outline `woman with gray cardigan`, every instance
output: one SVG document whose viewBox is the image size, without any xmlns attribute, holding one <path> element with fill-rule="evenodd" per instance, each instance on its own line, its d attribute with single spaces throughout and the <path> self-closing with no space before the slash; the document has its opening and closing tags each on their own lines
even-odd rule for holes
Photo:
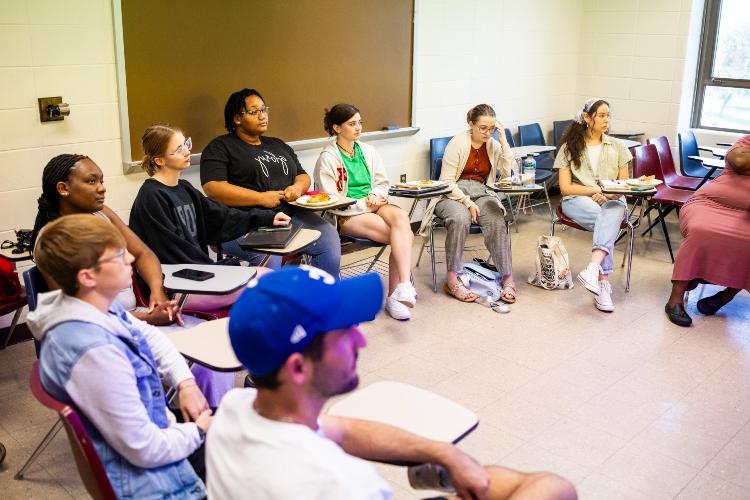
<svg viewBox="0 0 750 500">
<path fill-rule="evenodd" d="M 474 302 L 478 296 L 468 289 L 457 277 L 462 268 L 463 252 L 470 225 L 474 223 L 481 226 L 485 244 L 493 262 L 501 276 L 502 293 L 500 299 L 508 304 L 516 302 L 516 289 L 512 274 L 512 262 L 510 240 L 505 228 L 505 210 L 496 194 L 487 186 L 495 183 L 498 170 L 505 177 L 510 175 L 515 159 L 503 132 L 504 126 L 497 121 L 494 109 L 485 103 L 471 108 L 467 114 L 468 130 L 453 137 L 446 147 L 443 159 L 440 179 L 452 188 L 451 192 L 436 199 L 430 204 L 423 220 L 423 228 L 430 224 L 433 213 L 444 220 L 447 231 L 446 242 L 447 279 L 444 288 L 445 292 L 461 301 Z M 496 129 L 500 131 L 500 142 L 491 137 Z"/>
</svg>

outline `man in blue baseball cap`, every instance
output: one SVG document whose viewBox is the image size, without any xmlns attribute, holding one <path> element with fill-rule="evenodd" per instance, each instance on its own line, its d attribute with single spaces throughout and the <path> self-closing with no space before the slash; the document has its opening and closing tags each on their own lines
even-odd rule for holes
<svg viewBox="0 0 750 500">
<path fill-rule="evenodd" d="M 429 440 L 385 424 L 341 417 L 321 416 L 321 410 L 330 397 L 351 391 L 358 386 L 357 366 L 358 351 L 367 345 L 358 324 L 373 320 L 382 307 L 384 292 L 380 277 L 375 273 L 339 280 L 316 268 L 302 266 L 269 273 L 250 283 L 230 312 L 229 333 L 236 356 L 249 371 L 258 389 L 235 389 L 225 395 L 208 435 L 206 449 L 207 480 L 210 498 L 251 498 L 255 500 L 299 498 L 354 499 L 391 499 L 393 493 L 388 483 L 379 476 L 369 461 L 432 463 L 443 466 L 460 498 L 509 498 L 513 497 L 575 499 L 575 490 L 567 481 L 552 474 L 525 474 L 499 467 L 485 468 L 451 444 Z"/>
</svg>

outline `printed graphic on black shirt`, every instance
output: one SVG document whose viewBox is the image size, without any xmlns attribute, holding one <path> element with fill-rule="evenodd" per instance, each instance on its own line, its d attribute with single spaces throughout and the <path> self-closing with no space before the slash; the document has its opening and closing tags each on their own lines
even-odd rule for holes
<svg viewBox="0 0 750 500">
<path fill-rule="evenodd" d="M 181 235 L 183 238 L 195 241 L 197 237 L 196 214 L 194 205 L 190 203 L 174 207 L 176 214 L 181 223 L 181 227 L 183 234 Z"/>
<path fill-rule="evenodd" d="M 289 176 L 289 169 L 287 165 L 287 158 L 283 156 L 278 156 L 271 152 L 263 149 L 263 155 L 256 155 L 254 156 L 260 167 L 263 174 L 268 178 L 270 177 L 268 168 L 268 164 L 280 165 L 284 176 Z"/>
</svg>

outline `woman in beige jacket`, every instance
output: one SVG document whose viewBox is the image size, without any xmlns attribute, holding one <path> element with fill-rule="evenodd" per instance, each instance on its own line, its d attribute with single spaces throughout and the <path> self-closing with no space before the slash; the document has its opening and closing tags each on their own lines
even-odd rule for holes
<svg viewBox="0 0 750 500">
<path fill-rule="evenodd" d="M 447 278 L 444 288 L 446 293 L 464 302 L 471 302 L 477 299 L 477 295 L 464 286 L 457 276 L 462 269 L 463 251 L 470 224 L 480 224 L 486 247 L 501 276 L 502 293 L 500 299 L 508 304 L 516 301 L 516 289 L 512 274 L 512 262 L 509 236 L 506 231 L 505 211 L 497 195 L 488 186 L 494 184 L 499 171 L 505 178 L 510 175 L 515 159 L 503 132 L 504 126 L 497 121 L 494 109 L 485 103 L 471 108 L 467 114 L 469 130 L 454 136 L 448 144 L 443 157 L 440 179 L 453 188 L 451 192 L 435 200 L 430 204 L 423 220 L 423 230 L 431 221 L 433 214 L 443 219 L 447 230 L 446 247 Z M 500 141 L 495 140 L 492 135 L 496 129 L 500 131 Z"/>
</svg>

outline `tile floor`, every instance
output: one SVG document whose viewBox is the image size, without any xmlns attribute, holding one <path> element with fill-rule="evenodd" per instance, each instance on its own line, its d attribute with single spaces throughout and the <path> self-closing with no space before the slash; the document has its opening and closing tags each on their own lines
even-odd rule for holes
<svg viewBox="0 0 750 500">
<path fill-rule="evenodd" d="M 520 295 L 510 314 L 497 314 L 480 305 L 462 303 L 430 290 L 429 254 L 414 272 L 420 297 L 411 321 L 402 324 L 382 314 L 365 328 L 370 346 L 361 352 L 359 364 L 362 384 L 385 379 L 404 381 L 450 397 L 479 413 L 480 426 L 460 444 L 481 461 L 526 470 L 554 470 L 573 481 L 583 499 L 750 499 L 750 295 L 744 291 L 716 317 L 702 317 L 694 307 L 698 296 L 713 293 L 710 286 L 691 293 L 689 311 L 694 317 L 694 327 L 685 330 L 668 322 L 662 308 L 669 291 L 671 264 L 661 234 L 637 238 L 631 292 L 624 292 L 624 273 L 618 269 L 613 278 L 615 312 L 607 315 L 594 309 L 591 295 L 580 287 L 567 291 L 544 291 L 524 283 L 531 270 L 537 235 L 549 231 L 548 220 L 538 208 L 535 215 L 521 216 L 520 233 L 512 233 L 515 272 Z M 0 471 L 0 496 L 4 498 L 86 498 L 63 435 L 59 435 L 22 482 L 11 478 L 56 418 L 34 401 L 27 388 L 28 370 L 34 358 L 33 345 L 26 343 L 0 351 L 0 439 L 9 451 Z M 590 234 L 568 229 L 561 233 L 576 271 L 587 262 Z M 425 498 L 431 494 L 409 489 L 403 468 L 378 465 L 378 469 L 390 480 L 399 499 Z M 673 241 L 681 241 L 675 219 L 669 225 Z"/>
</svg>

